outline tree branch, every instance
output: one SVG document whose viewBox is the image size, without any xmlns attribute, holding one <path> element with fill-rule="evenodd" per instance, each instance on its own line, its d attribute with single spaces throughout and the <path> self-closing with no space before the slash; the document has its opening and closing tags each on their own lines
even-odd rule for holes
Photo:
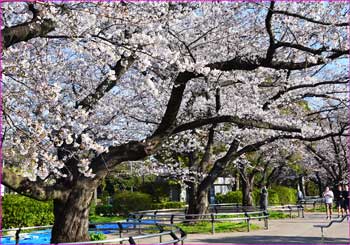
<svg viewBox="0 0 350 245">
<path fill-rule="evenodd" d="M 5 27 L 2 31 L 2 42 L 5 49 L 13 45 L 22 41 L 27 41 L 33 38 L 40 37 L 44 37 L 48 33 L 54 30 L 56 26 L 55 22 L 49 19 L 45 19 L 41 20 L 38 18 L 40 14 L 39 10 L 35 9 L 33 4 L 31 2 L 28 6 L 29 11 L 33 12 L 33 17 L 31 21 L 15 26 L 9 27 Z"/>
<path fill-rule="evenodd" d="M 46 200 L 61 199 L 65 197 L 68 193 L 64 191 L 63 187 L 61 188 L 56 185 L 50 185 L 40 180 L 34 182 L 22 176 L 18 175 L 7 167 L 2 168 L 2 184 L 22 195 L 28 196 L 35 199 L 40 200 Z"/>
<path fill-rule="evenodd" d="M 113 88 L 120 79 L 128 70 L 133 64 L 135 60 L 132 55 L 128 57 L 123 57 L 117 62 L 115 66 L 112 67 L 112 69 L 115 73 L 115 79 L 106 78 L 98 85 L 94 92 L 93 92 L 88 95 L 82 100 L 76 104 L 76 108 L 82 107 L 84 109 L 88 110 L 92 109 L 95 104 L 108 92 Z M 124 62 L 127 62 L 127 65 L 123 65 Z"/>
<path fill-rule="evenodd" d="M 240 127 L 250 127 L 267 129 L 283 131 L 290 132 L 295 132 L 300 133 L 301 129 L 289 126 L 285 126 L 275 125 L 270 123 L 259 121 L 252 119 L 242 119 L 236 116 L 232 116 L 224 115 L 225 116 L 220 116 L 203 119 L 201 119 L 183 124 L 179 126 L 174 129 L 173 134 L 192 129 L 200 127 L 211 124 L 224 123 L 233 123 Z"/>
</svg>

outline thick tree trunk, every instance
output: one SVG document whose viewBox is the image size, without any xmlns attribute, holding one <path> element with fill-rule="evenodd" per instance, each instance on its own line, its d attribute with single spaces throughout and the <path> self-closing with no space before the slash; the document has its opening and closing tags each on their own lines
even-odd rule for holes
<svg viewBox="0 0 350 245">
<path fill-rule="evenodd" d="M 245 178 L 241 178 L 242 182 L 242 205 L 245 207 L 249 207 L 247 208 L 248 210 L 250 206 L 253 206 L 253 199 L 252 194 L 253 182 L 251 181 L 246 181 Z"/>
<path fill-rule="evenodd" d="M 191 184 L 189 190 L 189 198 L 188 209 L 186 218 L 189 219 L 199 220 L 203 217 L 200 215 L 206 214 L 208 210 L 208 188 L 204 189 L 198 189 L 198 186 L 195 184 Z M 195 214 L 196 216 L 191 215 L 191 214 Z"/>
<path fill-rule="evenodd" d="M 54 201 L 54 217 L 55 215 L 54 225 L 52 229 L 51 243 L 79 242 L 83 241 L 87 241 L 90 239 L 88 234 L 89 220 L 89 210 L 90 206 L 93 196 L 95 188 L 88 188 L 74 188 L 70 193 L 67 199 L 64 201 L 56 199 Z"/>
</svg>

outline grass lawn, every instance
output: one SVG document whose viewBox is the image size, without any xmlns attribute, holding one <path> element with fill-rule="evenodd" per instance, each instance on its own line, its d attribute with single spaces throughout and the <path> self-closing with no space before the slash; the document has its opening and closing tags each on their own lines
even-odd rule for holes
<svg viewBox="0 0 350 245">
<path fill-rule="evenodd" d="M 216 222 L 215 224 L 214 222 L 215 231 L 216 233 L 225 232 L 247 231 L 247 223 L 245 222 Z M 202 221 L 204 222 L 200 222 L 193 224 L 177 224 L 177 226 L 184 230 L 187 234 L 202 233 L 211 233 L 212 229 L 211 224 L 211 222 L 206 222 Z M 251 224 L 249 229 L 254 230 L 261 229 L 261 227 L 260 226 L 255 224 Z"/>
<path fill-rule="evenodd" d="M 270 211 L 269 214 L 269 219 L 285 219 L 290 218 L 289 212 L 284 212 Z M 294 218 L 298 216 L 294 213 L 292 213 L 292 218 Z"/>
<path fill-rule="evenodd" d="M 102 216 L 94 215 L 89 217 L 89 221 L 92 223 L 103 223 L 116 222 L 122 220 L 126 220 L 126 217 L 122 216 L 110 216 L 112 217 Z"/>
</svg>

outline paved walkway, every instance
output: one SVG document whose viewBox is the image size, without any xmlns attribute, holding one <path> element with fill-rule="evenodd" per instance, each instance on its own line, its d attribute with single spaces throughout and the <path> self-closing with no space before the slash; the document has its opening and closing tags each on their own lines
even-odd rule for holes
<svg viewBox="0 0 350 245">
<path fill-rule="evenodd" d="M 214 235 L 208 234 L 189 234 L 184 244 L 196 244 L 219 243 L 247 244 L 256 243 L 265 244 L 278 243 L 282 244 L 295 243 L 309 243 L 313 244 L 322 243 L 320 227 L 319 229 L 312 226 L 316 224 L 329 224 L 323 213 L 306 213 L 304 218 L 298 218 L 278 220 L 269 220 L 269 230 L 260 230 L 248 232 L 218 233 Z M 349 224 L 346 220 L 342 223 L 335 223 L 329 228 L 325 229 L 324 236 L 325 234 L 324 243 L 337 243 L 350 244 L 349 234 Z M 160 240 L 148 241 L 144 240 L 140 243 L 144 244 L 149 243 L 156 243 Z M 163 241 L 169 240 L 164 237 Z M 264 225 L 260 223 L 262 227 Z"/>
</svg>

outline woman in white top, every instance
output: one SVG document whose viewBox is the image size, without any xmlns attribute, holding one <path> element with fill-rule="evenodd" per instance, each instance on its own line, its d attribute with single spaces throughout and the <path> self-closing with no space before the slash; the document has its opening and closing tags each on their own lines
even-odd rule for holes
<svg viewBox="0 0 350 245">
<path fill-rule="evenodd" d="M 332 212 L 332 205 L 334 196 L 333 192 L 328 188 L 330 187 L 326 187 L 324 194 L 323 192 L 323 196 L 325 199 L 326 209 L 327 218 L 328 220 L 328 216 L 331 220 Z"/>
</svg>

